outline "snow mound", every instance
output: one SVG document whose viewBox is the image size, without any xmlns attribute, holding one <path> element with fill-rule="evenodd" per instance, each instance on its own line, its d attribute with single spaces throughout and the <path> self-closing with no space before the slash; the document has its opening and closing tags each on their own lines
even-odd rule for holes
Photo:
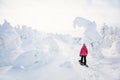
<svg viewBox="0 0 120 80">
<path fill-rule="evenodd" d="M 49 57 L 48 58 L 47 53 L 42 52 L 38 51 L 31 51 L 23 53 L 23 55 L 19 56 L 16 60 L 14 64 L 14 68 L 18 68 L 19 69 L 23 68 L 26 69 L 35 68 L 39 68 L 48 64 L 50 64 L 53 58 L 54 57 Z M 21 68 L 21 66 L 22 66 L 22 67 Z"/>
</svg>

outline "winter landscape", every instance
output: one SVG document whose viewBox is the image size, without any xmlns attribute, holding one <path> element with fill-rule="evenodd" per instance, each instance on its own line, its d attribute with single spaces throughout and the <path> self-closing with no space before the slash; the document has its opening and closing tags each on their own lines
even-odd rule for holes
<svg viewBox="0 0 120 80">
<path fill-rule="evenodd" d="M 44 5 L 44 4 L 50 7 L 52 3 L 56 5 L 52 6 L 52 7 L 57 6 L 57 8 L 53 8 L 55 9 L 57 13 L 60 9 L 63 13 L 52 14 L 50 18 L 49 15 L 41 16 L 37 16 L 44 13 L 46 14 L 51 14 L 52 11 L 49 13 L 48 12 L 43 10 L 43 13 L 39 12 L 38 8 L 38 5 L 37 1 L 39 1 L 40 0 L 36 0 L 35 4 L 29 5 L 30 9 L 34 12 L 38 11 L 33 17 L 31 14 L 33 14 L 31 11 L 29 12 L 29 8 L 25 7 L 26 12 L 28 8 L 29 15 L 28 17 L 25 12 L 25 16 L 24 14 L 23 16 L 24 10 L 20 13 L 17 9 L 23 9 L 21 5 L 21 3 L 29 3 L 28 0 L 21 0 L 27 2 L 21 2 L 20 0 L 20 6 L 18 2 L 19 7 L 16 5 L 12 3 L 12 1 L 8 0 L 8 3 L 6 3 L 7 6 L 9 2 L 13 5 L 11 10 L 11 8 L 10 7 L 7 11 L 6 9 L 8 8 L 3 8 L 2 9 L 3 5 L 0 5 L 0 19 L 0 56 L 0 80 L 120 80 L 120 26 L 118 25 L 111 25 L 108 23 L 104 23 L 110 20 L 107 19 L 111 19 L 109 23 L 119 23 L 119 16 L 115 15 L 110 18 L 107 18 L 112 14 L 118 14 L 117 10 L 120 4 L 114 2 L 115 0 L 112 0 L 115 6 L 117 6 L 116 13 L 112 12 L 110 13 L 109 11 L 109 15 L 105 13 L 106 17 L 101 18 L 97 16 L 96 18 L 93 16 L 96 16 L 96 14 L 90 15 L 92 14 L 88 15 L 89 14 L 85 13 L 87 15 L 82 15 L 82 12 L 84 12 L 84 9 L 79 15 L 79 8 L 81 9 L 79 5 L 79 1 L 75 0 L 76 2 L 72 0 L 70 0 L 69 7 L 71 7 L 70 9 L 75 9 L 77 10 L 72 10 L 73 14 L 67 14 L 67 12 L 70 13 L 69 9 L 64 7 L 66 6 L 66 5 L 60 6 L 56 4 L 62 4 L 61 3 L 60 1 L 56 2 L 47 2 L 47 0 L 44 2 L 40 4 L 45 7 L 42 9 L 47 9 Z M 80 58 L 79 53 L 83 43 L 85 43 L 88 49 L 87 63 L 89 67 L 81 66 L 78 61 Z M 56 31 L 54 33 L 50 31 L 50 32 L 45 31 L 41 28 L 39 31 L 38 28 L 39 27 L 33 28 L 39 25 L 30 25 L 34 27 L 24 25 L 24 22 L 22 26 L 21 24 L 23 20 L 23 22 L 28 21 L 34 21 L 30 24 L 36 24 L 40 22 L 41 26 L 38 27 L 50 26 L 46 28 Z M 103 0 L 98 0 L 98 3 L 94 0 L 90 0 L 91 5 L 93 5 L 97 7 L 100 7 Z M 58 27 L 59 31 L 61 29 L 66 33 L 56 33 Z M 102 25 L 98 25 L 98 20 L 95 19 L 98 17 L 101 21 Z M 20 19 L 21 23 L 17 25 L 13 25 L 15 19 L 18 24 Z M 71 32 L 68 32 L 63 30 L 67 28 L 67 30 L 69 27 Z M 106 7 L 105 7 L 107 2 L 105 2 L 103 7 L 104 12 Z M 54 17 L 56 23 L 52 26 L 52 18 L 54 23 Z M 65 2 L 62 0 L 64 4 L 67 4 L 67 7 L 68 7 L 68 1 Z M 85 17 L 90 16 L 94 19 L 92 21 L 89 17 L 87 18 Z M 1 4 L 5 2 L 1 0 L 0 0 Z M 43 23 L 39 20 L 43 18 Z M 2 23 L 1 20 L 4 18 L 5 19 Z M 83 6 L 87 5 L 82 3 L 82 7 Z M 35 5 L 37 3 L 37 7 L 36 7 L 32 6 Z M 38 9 L 34 10 L 33 9 L 35 8 L 37 8 Z M 58 18 L 59 19 L 56 19 L 56 15 Z M 69 24 L 73 27 L 68 26 Z M 101 4 L 98 6 L 99 2 Z M 61 10 L 63 8 L 66 10 Z M 102 14 L 103 16 L 103 13 L 99 10 Z M 11 11 L 12 13 L 14 15 L 11 15 Z M 62 14 L 62 16 L 58 16 L 57 15 L 61 15 Z M 67 23 L 67 20 L 71 20 L 69 21 Z M 13 0 L 14 3 L 16 1 L 14 0 Z M 80 0 L 81 3 L 83 0 Z M 63 15 L 64 12 L 66 14 L 64 15 Z M 88 0 L 84 0 L 86 1 L 88 2 Z M 22 14 L 22 16 L 18 15 Z M 107 6 L 109 6 L 108 3 Z M 71 5 L 74 4 L 73 6 Z M 30 16 L 31 15 L 32 19 Z M 73 16 L 70 15 L 75 15 Z M 48 23 L 50 22 L 51 24 Z"/>
<path fill-rule="evenodd" d="M 120 62 L 119 64 L 120 56 L 120 31 L 119 33 L 120 28 L 116 27 L 113 28 L 108 26 L 104 24 L 102 27 L 101 31 L 101 35 L 97 32 L 96 27 L 97 27 L 95 22 L 90 21 L 80 17 L 76 17 L 74 21 L 74 24 L 75 28 L 78 27 L 84 26 L 85 30 L 83 34 L 83 36 L 78 37 L 74 37 L 70 35 L 66 35 L 56 34 L 47 33 L 39 32 L 28 27 L 24 26 L 17 26 L 13 28 L 6 20 L 0 27 L 0 80 L 35 80 L 33 79 L 40 80 L 119 80 L 120 78 Z M 88 61 L 89 68 L 82 66 L 78 63 L 79 58 L 80 59 L 79 55 L 79 51 L 81 47 L 82 43 L 86 43 L 88 47 L 89 50 Z"/>
</svg>

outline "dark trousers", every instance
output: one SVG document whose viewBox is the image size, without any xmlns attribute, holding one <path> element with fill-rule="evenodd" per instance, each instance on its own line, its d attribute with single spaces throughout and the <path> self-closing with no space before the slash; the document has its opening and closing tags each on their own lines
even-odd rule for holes
<svg viewBox="0 0 120 80">
<path fill-rule="evenodd" d="M 84 64 L 85 66 L 86 64 L 86 56 L 81 56 L 81 58 L 80 62 Z M 84 61 L 84 62 L 83 63 L 83 61 Z"/>
</svg>

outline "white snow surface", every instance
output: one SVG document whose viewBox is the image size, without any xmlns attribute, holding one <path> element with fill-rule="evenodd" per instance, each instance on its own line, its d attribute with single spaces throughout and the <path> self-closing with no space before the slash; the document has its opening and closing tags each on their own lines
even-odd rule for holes
<svg viewBox="0 0 120 80">
<path fill-rule="evenodd" d="M 119 63 L 120 57 L 120 43 L 119 39 L 114 41 L 114 42 L 110 44 L 113 45 L 109 48 L 104 46 L 104 40 L 99 34 L 96 29 L 96 23 L 80 17 L 78 17 L 74 19 L 75 26 L 87 28 L 86 29 L 83 34 L 83 36 L 75 37 L 73 37 L 70 35 L 55 34 L 39 32 L 28 27 L 24 26 L 21 27 L 19 26 L 13 28 L 6 20 L 0 27 L 0 80 L 120 80 L 120 61 Z M 79 64 L 78 61 L 80 59 L 79 54 L 82 43 L 86 43 L 89 53 L 87 57 L 87 63 L 89 66 L 88 68 Z"/>
</svg>

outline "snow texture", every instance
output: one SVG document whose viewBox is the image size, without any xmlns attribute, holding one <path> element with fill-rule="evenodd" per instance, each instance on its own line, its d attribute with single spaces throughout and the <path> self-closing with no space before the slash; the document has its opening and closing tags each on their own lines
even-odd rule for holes
<svg viewBox="0 0 120 80">
<path fill-rule="evenodd" d="M 70 35 L 55 34 L 39 32 L 30 28 L 26 26 L 17 26 L 13 28 L 6 20 L 0 27 L 0 80 L 120 80 L 120 62 L 119 64 L 120 56 L 120 41 L 118 32 L 114 33 L 115 32 L 114 30 L 116 29 L 109 28 L 111 29 L 109 30 L 113 32 L 112 36 L 110 32 L 106 33 L 106 28 L 100 33 L 98 33 L 96 23 L 88 20 L 81 17 L 76 17 L 73 23 L 75 28 L 73 29 L 79 29 L 75 27 L 81 27 L 85 28 L 85 31 L 84 31 L 82 36 L 78 36 L 77 38 Z M 78 61 L 80 59 L 79 54 L 80 49 L 83 43 L 87 45 L 89 53 L 87 57 L 87 63 L 89 66 L 89 68 L 80 65 Z M 111 45 L 110 47 L 107 43 L 106 45 L 106 40 L 110 40 L 109 44 Z M 113 34 L 116 34 L 117 38 L 114 38 Z M 104 29 L 104 24 L 103 27 Z"/>
</svg>

